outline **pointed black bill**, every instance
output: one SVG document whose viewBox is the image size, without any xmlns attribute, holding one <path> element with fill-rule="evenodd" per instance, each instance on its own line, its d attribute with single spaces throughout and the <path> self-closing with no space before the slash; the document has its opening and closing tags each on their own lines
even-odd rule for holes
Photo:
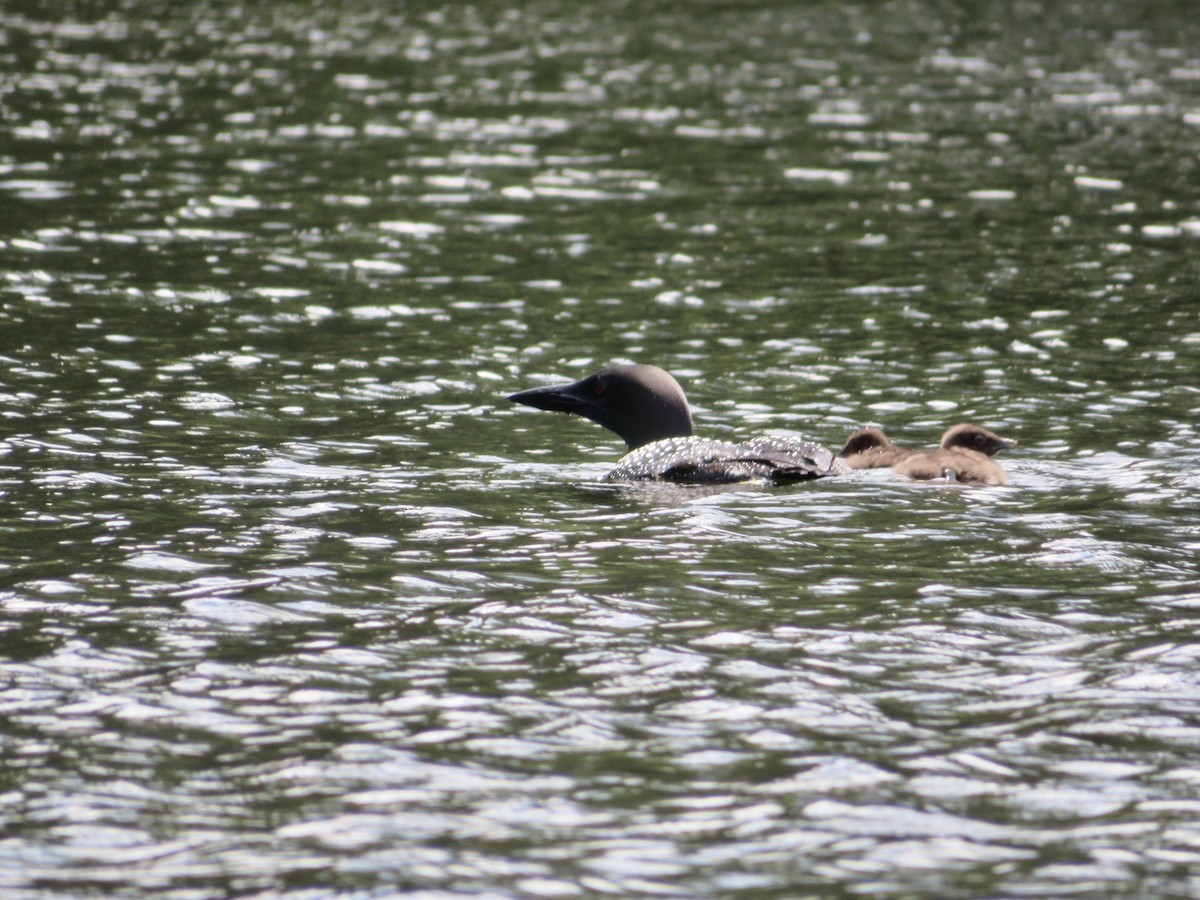
<svg viewBox="0 0 1200 900">
<path fill-rule="evenodd" d="M 515 393 L 506 398 L 510 401 L 546 411 L 555 411 L 585 415 L 587 410 L 595 405 L 592 398 L 581 390 L 578 383 L 529 389 Z"/>
</svg>

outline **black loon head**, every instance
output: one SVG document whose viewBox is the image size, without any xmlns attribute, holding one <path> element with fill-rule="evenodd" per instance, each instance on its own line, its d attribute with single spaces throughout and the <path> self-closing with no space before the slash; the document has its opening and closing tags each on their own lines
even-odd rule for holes
<svg viewBox="0 0 1200 900">
<path fill-rule="evenodd" d="M 577 414 L 592 420 L 618 434 L 631 450 L 661 439 L 692 436 L 692 421 L 685 394 L 674 378 L 664 370 L 651 365 L 614 365 L 574 383 L 527 390 L 510 395 L 509 400 L 539 409 Z"/>
<path fill-rule="evenodd" d="M 968 423 L 961 423 L 949 429 L 943 436 L 939 447 L 944 450 L 957 449 L 973 450 L 990 457 L 1000 450 L 1012 447 L 1018 444 L 1016 440 L 1003 438 L 984 428 Z"/>
</svg>

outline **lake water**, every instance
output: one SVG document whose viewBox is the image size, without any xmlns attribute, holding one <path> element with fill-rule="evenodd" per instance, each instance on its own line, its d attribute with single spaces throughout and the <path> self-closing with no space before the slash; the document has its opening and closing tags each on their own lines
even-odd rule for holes
<svg viewBox="0 0 1200 900">
<path fill-rule="evenodd" d="M 1200 296 L 1200 24 L 1190 3 L 556 3 L 454 5 L 365 3 L 126 3 L 8 3 L 0 14 L 0 888 L 9 898 L 440 897 L 1179 897 L 1200 895 Z M 879 423 L 901 443 L 932 444 L 950 423 L 973 420 L 1021 443 L 1001 457 L 1013 484 L 999 489 L 905 482 L 885 470 L 787 487 L 720 490 L 601 482 L 622 444 L 593 423 L 507 404 L 512 391 L 581 377 L 612 361 L 655 362 L 680 378 L 704 436 L 802 433 L 836 449 L 853 428 Z"/>
</svg>

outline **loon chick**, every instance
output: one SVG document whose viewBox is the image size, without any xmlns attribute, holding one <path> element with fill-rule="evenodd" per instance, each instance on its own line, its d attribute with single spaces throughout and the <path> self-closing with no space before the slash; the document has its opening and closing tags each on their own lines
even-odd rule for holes
<svg viewBox="0 0 1200 900">
<path fill-rule="evenodd" d="M 910 478 L 921 480 L 941 479 L 972 484 L 993 485 L 1009 484 L 1007 475 L 1001 466 L 990 458 L 999 450 L 1017 445 L 1015 440 L 1003 438 L 977 425 L 962 423 L 951 428 L 943 435 L 938 450 L 913 452 L 894 466 L 893 471 Z"/>
<path fill-rule="evenodd" d="M 845 463 L 817 443 L 786 437 L 760 437 L 741 443 L 706 439 L 693 436 L 692 418 L 683 389 L 668 372 L 651 365 L 613 365 L 575 383 L 525 390 L 509 396 L 509 400 L 543 410 L 571 413 L 586 417 L 621 436 L 629 451 L 606 476 L 606 480 L 654 480 L 690 483 L 731 483 L 762 479 L 779 483 L 847 473 Z"/>
<path fill-rule="evenodd" d="M 939 444 L 941 450 L 951 450 L 958 449 L 978 452 L 988 457 L 994 456 L 1000 450 L 1010 448 L 1018 444 L 1018 440 L 1004 438 L 980 426 L 969 423 L 960 423 L 947 430 L 943 435 Z"/>
<path fill-rule="evenodd" d="M 914 451 L 892 443 L 883 431 L 877 428 L 864 428 L 854 432 L 848 437 L 840 455 L 849 468 L 855 470 L 890 467 L 906 457 Z"/>
<path fill-rule="evenodd" d="M 1007 474 L 990 457 L 1000 450 L 1016 445 L 1017 441 L 1003 438 L 979 426 L 961 422 L 944 433 L 937 449 L 930 451 L 915 450 L 894 445 L 880 429 L 870 428 L 860 429 L 849 436 L 841 454 L 848 468 L 859 469 L 891 467 L 895 473 L 917 480 L 943 480 L 975 484 L 1002 485 L 1008 483 Z"/>
</svg>

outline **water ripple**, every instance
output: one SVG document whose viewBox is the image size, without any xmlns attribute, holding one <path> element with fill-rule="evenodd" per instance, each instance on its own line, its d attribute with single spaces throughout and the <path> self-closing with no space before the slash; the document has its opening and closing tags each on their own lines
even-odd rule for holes
<svg viewBox="0 0 1200 900">
<path fill-rule="evenodd" d="M 1034 9 L 1019 22 L 984 11 L 969 30 L 932 8 L 707 8 L 700 17 L 652 7 L 391 9 L 351 1 L 220 19 L 189 7 L 135 20 L 120 3 L 104 14 L 4 12 L 0 258 L 0 416 L 1 887 L 11 895 L 439 896 L 1195 895 L 1198 606 L 1196 329 L 1186 283 L 1197 224 L 1193 164 L 1200 82 L 1192 21 L 1165 7 L 1140 10 L 1136 30 L 1111 10 Z M 525 385 L 577 376 L 615 359 L 661 362 L 683 380 L 703 434 L 803 433 L 836 448 L 852 429 L 879 423 L 900 443 L 933 446 L 951 421 L 978 421 L 1021 440 L 1001 458 L 1013 484 L 994 489 L 908 482 L 885 470 L 775 489 L 602 483 L 622 444 L 587 421 L 517 410 L 502 398 Z"/>
</svg>

